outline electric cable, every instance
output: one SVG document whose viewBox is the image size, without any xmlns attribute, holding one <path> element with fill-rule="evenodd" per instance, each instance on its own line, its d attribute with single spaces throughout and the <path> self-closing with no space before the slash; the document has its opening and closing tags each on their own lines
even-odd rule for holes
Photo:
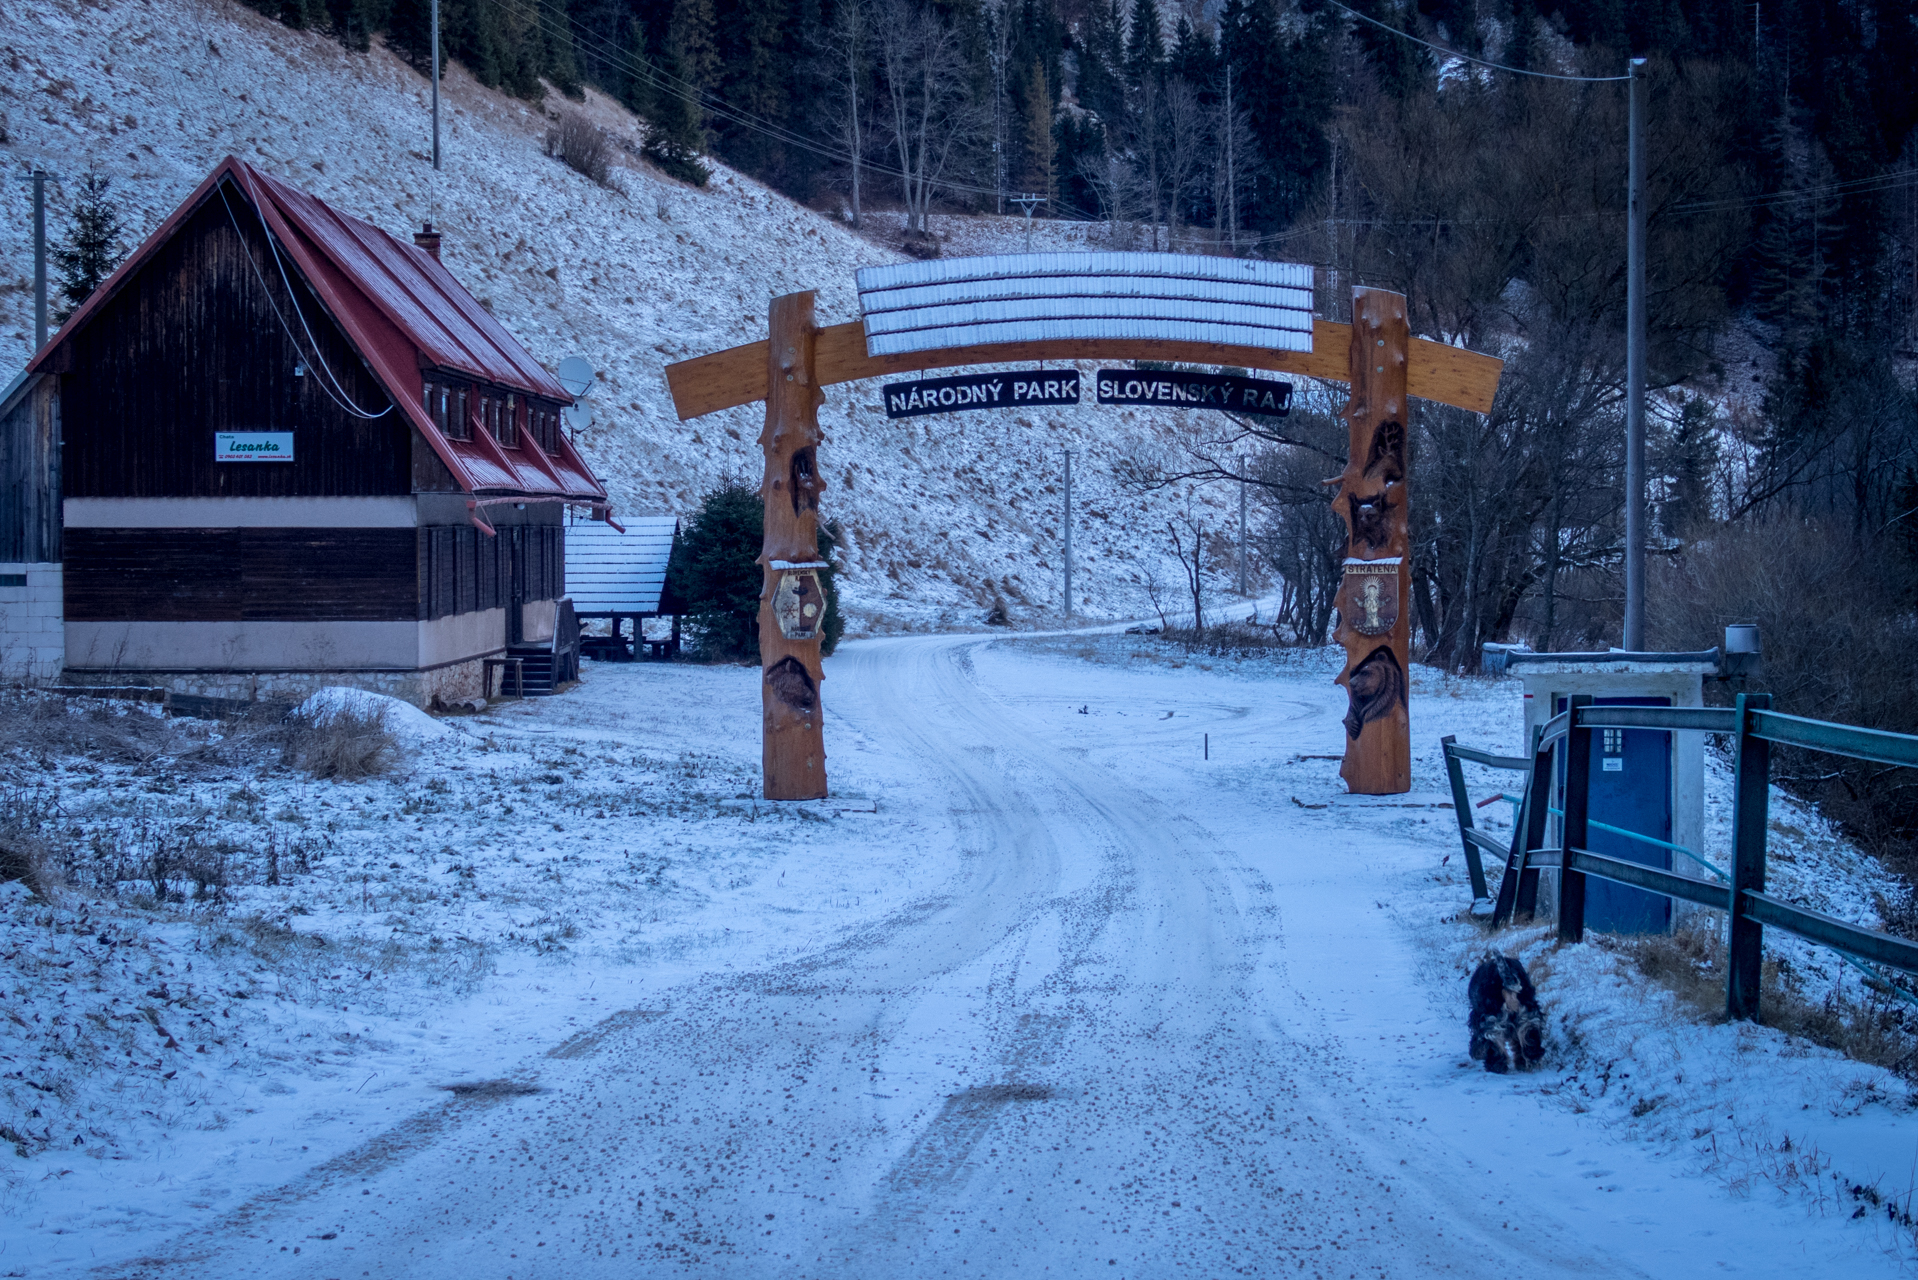
<svg viewBox="0 0 1918 1280">
<path fill-rule="evenodd" d="M 368 420 L 378 419 L 393 411 L 395 404 L 389 399 L 388 406 L 376 413 L 364 410 L 352 403 L 327 364 L 303 314 L 279 256 L 274 236 L 261 216 L 260 222 L 292 305 L 313 348 L 316 366 L 325 372 L 327 380 L 333 383 L 332 389 L 322 382 L 322 391 L 342 409 L 355 417 Z M 304 361 L 305 355 L 272 296 L 267 282 L 245 245 L 245 239 L 226 195 L 226 182 L 220 182 L 218 189 L 223 205 L 241 243 L 243 253 L 282 329 L 296 353 Z"/>
<path fill-rule="evenodd" d="M 1447 56 L 1488 68 L 1513 74 L 1563 81 L 1587 83 L 1603 83 L 1629 81 L 1632 75 L 1594 77 L 1535 71 L 1496 63 L 1441 46 L 1362 13 L 1336 0 L 1326 0 L 1331 6 L 1374 26 Z"/>
</svg>

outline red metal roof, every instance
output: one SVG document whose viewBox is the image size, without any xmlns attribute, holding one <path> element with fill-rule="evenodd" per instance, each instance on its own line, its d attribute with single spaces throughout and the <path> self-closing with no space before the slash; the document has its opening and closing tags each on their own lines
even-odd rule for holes
<svg viewBox="0 0 1918 1280">
<path fill-rule="evenodd" d="M 232 181 L 413 427 L 423 435 L 466 490 L 606 503 L 606 492 L 564 434 L 559 435 L 557 455 L 548 454 L 524 431 L 516 448 L 501 447 L 477 421 L 477 397 L 471 398 L 471 440 L 452 440 L 440 432 L 423 407 L 422 368 L 431 368 L 564 404 L 573 398 L 432 255 L 366 222 L 340 213 L 320 200 L 229 156 L 88 299 L 28 368 L 35 372 L 112 297 L 150 255 L 225 181 Z"/>
</svg>

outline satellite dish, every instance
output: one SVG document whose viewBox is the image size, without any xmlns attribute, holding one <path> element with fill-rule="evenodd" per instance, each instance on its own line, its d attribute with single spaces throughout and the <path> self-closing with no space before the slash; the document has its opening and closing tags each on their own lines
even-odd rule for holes
<svg viewBox="0 0 1918 1280">
<path fill-rule="evenodd" d="M 558 381 L 571 396 L 585 395 L 596 379 L 596 372 L 584 358 L 577 356 L 569 356 L 560 362 L 557 371 Z"/>
<path fill-rule="evenodd" d="M 585 430 L 591 425 L 593 414 L 591 406 L 585 403 L 576 403 L 562 409 L 561 415 L 567 429 L 576 434 Z"/>
</svg>

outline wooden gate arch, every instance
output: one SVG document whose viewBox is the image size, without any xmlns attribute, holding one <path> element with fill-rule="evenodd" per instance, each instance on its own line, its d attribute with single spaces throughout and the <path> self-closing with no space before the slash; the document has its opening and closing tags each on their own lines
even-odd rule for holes
<svg viewBox="0 0 1918 1280">
<path fill-rule="evenodd" d="M 765 523 L 760 623 L 764 795 L 777 801 L 826 797 L 817 541 L 820 478 L 818 412 L 828 385 L 931 369 L 1031 361 L 1160 361 L 1283 373 L 1348 384 L 1349 459 L 1331 498 L 1349 530 L 1336 636 L 1347 652 L 1339 683 L 1349 694 L 1342 776 L 1354 794 L 1397 794 L 1410 790 L 1407 404 L 1414 397 L 1487 414 L 1503 369 L 1497 358 L 1411 336 L 1404 295 L 1355 287 L 1350 325 L 1314 317 L 1312 268 L 1296 264 L 1158 253 L 1003 254 L 860 269 L 861 320 L 820 327 L 812 291 L 773 298 L 766 339 L 672 364 L 664 371 L 680 420 L 762 400 Z"/>
</svg>

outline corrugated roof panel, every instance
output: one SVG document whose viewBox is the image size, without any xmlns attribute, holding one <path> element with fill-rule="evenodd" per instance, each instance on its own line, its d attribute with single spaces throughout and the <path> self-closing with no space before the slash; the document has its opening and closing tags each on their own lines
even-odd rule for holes
<svg viewBox="0 0 1918 1280">
<path fill-rule="evenodd" d="M 993 255 L 932 260 L 867 267 L 856 272 L 860 292 L 955 281 L 1062 275 L 1147 277 L 1152 276 L 1233 281 L 1271 286 L 1312 287 L 1312 268 L 1308 265 L 1261 260 L 1161 253 L 1094 252 Z"/>
<path fill-rule="evenodd" d="M 1051 297 L 951 303 L 867 314 L 865 321 L 868 334 L 903 332 L 915 329 L 1044 320 L 1148 320 L 1230 324 L 1310 333 L 1311 313 L 1277 307 L 1150 297 L 1066 298 Z"/>
<path fill-rule="evenodd" d="M 1273 286 L 1236 281 L 1156 276 L 1119 276 L 1097 277 L 1077 275 L 998 277 L 868 291 L 862 294 L 863 311 L 869 316 L 883 312 L 961 301 L 975 302 L 1017 298 L 1160 298 L 1270 306 L 1279 305 L 1309 310 L 1313 304 L 1311 287 Z"/>
<path fill-rule="evenodd" d="M 1312 351 L 1312 269 L 1308 265 L 1160 253 L 1045 253 L 946 259 L 863 268 L 857 273 L 869 356 L 1039 340 L 1124 339 L 1209 342 L 1300 352 Z"/>
<path fill-rule="evenodd" d="M 868 353 L 873 356 L 964 347 L 1051 340 L 1112 339 L 1198 342 L 1310 353 L 1312 340 L 1310 332 L 1179 321 L 1103 319 L 1099 320 L 1031 320 L 916 330 L 894 334 L 868 334 Z"/>
<path fill-rule="evenodd" d="M 566 525 L 566 588 L 576 612 L 638 614 L 657 613 L 678 519 L 669 515 L 627 518 L 625 533 L 601 523 Z"/>
</svg>

